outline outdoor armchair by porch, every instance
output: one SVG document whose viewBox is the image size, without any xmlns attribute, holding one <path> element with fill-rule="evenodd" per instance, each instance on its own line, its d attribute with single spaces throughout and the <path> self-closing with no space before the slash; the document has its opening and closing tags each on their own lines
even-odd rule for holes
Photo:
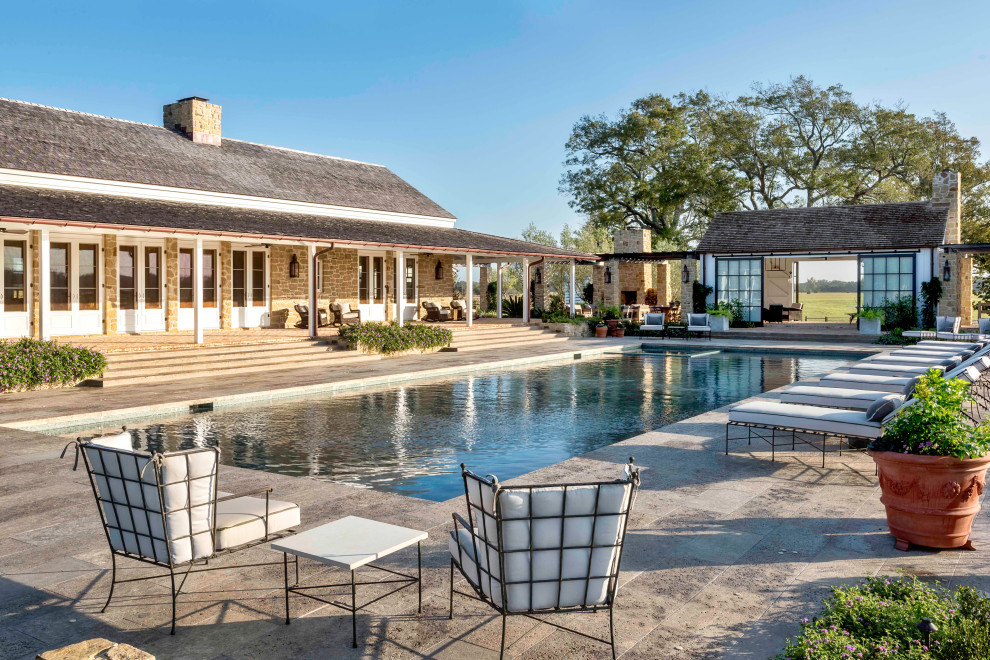
<svg viewBox="0 0 990 660">
<path fill-rule="evenodd" d="M 642 331 L 648 331 L 665 332 L 665 313 L 660 313 L 651 312 L 644 315 L 644 323 L 638 328 Z"/>
<path fill-rule="evenodd" d="M 955 317 L 939 316 L 936 320 L 936 327 L 935 331 L 927 330 L 916 330 L 904 331 L 903 335 L 907 337 L 916 337 L 926 339 L 940 339 L 953 340 L 958 333 L 961 322 L 961 317 Z"/>
<path fill-rule="evenodd" d="M 111 553 L 113 569 L 109 595 L 102 611 L 108 607 L 117 583 L 170 578 L 172 605 L 171 634 L 175 633 L 176 601 L 188 574 L 208 571 L 281 564 L 280 561 L 232 566 L 206 567 L 210 559 L 253 547 L 291 534 L 301 520 L 297 504 L 270 499 L 271 488 L 259 488 L 235 496 L 218 491 L 218 448 L 202 448 L 164 453 L 136 451 L 132 449 L 130 432 L 111 436 L 77 440 L 67 445 L 76 447 L 75 470 L 81 456 L 87 471 Z M 165 573 L 118 580 L 117 558 L 127 558 L 165 569 Z"/>
<path fill-rule="evenodd" d="M 339 327 L 351 323 L 361 323 L 361 313 L 359 309 L 352 310 L 349 303 L 339 303 L 335 302 L 330 305 L 334 318 L 333 324 Z"/>
<path fill-rule="evenodd" d="M 689 335 L 692 332 L 707 333 L 710 341 L 711 339 L 712 332 L 710 324 L 710 316 L 706 313 L 691 313 L 687 315 L 687 331 Z"/>
<path fill-rule="evenodd" d="M 306 328 L 309 324 L 309 315 L 308 306 L 306 305 L 295 304 L 294 307 L 301 320 L 294 325 L 299 328 Z M 326 327 L 330 325 L 326 311 L 323 309 L 318 309 L 318 315 L 317 320 L 319 327 Z"/>
<path fill-rule="evenodd" d="M 422 306 L 426 311 L 427 314 L 425 320 L 429 322 L 451 321 L 451 310 L 442 308 L 436 303 L 432 301 L 423 301 Z"/>
<path fill-rule="evenodd" d="M 631 458 L 620 479 L 614 481 L 550 485 L 502 486 L 492 474 L 483 478 L 462 467 L 467 508 L 467 520 L 454 512 L 454 530 L 447 541 L 451 560 L 450 615 L 453 619 L 454 571 L 456 566 L 475 593 L 455 592 L 488 604 L 503 616 L 500 657 L 504 656 L 506 616 L 521 615 L 609 645 L 615 658 L 613 610 L 618 586 L 620 565 L 629 516 L 639 484 L 639 473 Z M 609 638 L 594 637 L 536 616 L 564 612 L 609 612 Z"/>
</svg>

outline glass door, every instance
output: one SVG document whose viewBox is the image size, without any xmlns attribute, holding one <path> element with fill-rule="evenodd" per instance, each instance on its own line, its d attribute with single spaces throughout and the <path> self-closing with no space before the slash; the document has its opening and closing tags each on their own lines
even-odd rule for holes
<svg viewBox="0 0 990 660">
<path fill-rule="evenodd" d="M 762 321 L 763 280 L 762 282 L 763 264 L 762 258 L 751 259 L 745 258 L 719 258 L 716 262 L 716 302 L 733 304 L 737 301 L 742 306 L 743 320 L 756 323 Z"/>
<path fill-rule="evenodd" d="M 385 310 L 384 275 L 384 256 L 365 254 L 359 256 L 358 272 L 359 298 L 359 306 L 362 320 L 384 321 L 386 317 Z"/>
<path fill-rule="evenodd" d="M 197 275 L 194 262 L 195 250 L 191 248 L 179 248 L 179 310 L 178 327 L 182 330 L 194 329 L 195 321 L 194 278 L 198 276 L 202 278 L 203 293 L 201 322 L 206 329 L 219 329 L 219 284 L 217 255 L 218 249 L 210 247 L 203 249 L 203 272 Z"/>
<path fill-rule="evenodd" d="M 100 298 L 100 244 L 74 240 L 57 240 L 50 243 L 50 269 L 49 273 L 50 319 L 49 332 L 54 335 L 65 334 L 102 334 L 102 307 Z"/>
<path fill-rule="evenodd" d="M 119 330 L 125 332 L 160 331 L 165 330 L 165 322 L 163 304 L 163 294 L 162 249 L 161 245 L 149 245 L 141 243 L 119 245 L 118 252 L 118 296 L 120 312 L 118 316 Z"/>
<path fill-rule="evenodd" d="M 31 336 L 31 323 L 28 312 L 28 250 L 26 240 L 3 240 L 2 244 L 2 271 L 0 271 L 0 337 Z"/>
<path fill-rule="evenodd" d="M 242 328 L 268 326 L 268 303 L 267 250 L 260 248 L 256 249 L 236 249 L 232 251 L 232 282 L 233 326 Z"/>
</svg>

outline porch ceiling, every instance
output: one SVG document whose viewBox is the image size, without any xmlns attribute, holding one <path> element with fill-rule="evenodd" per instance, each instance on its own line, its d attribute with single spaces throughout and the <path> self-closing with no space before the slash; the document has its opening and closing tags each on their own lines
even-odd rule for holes
<svg viewBox="0 0 990 660">
<path fill-rule="evenodd" d="M 33 221 L 50 224 L 124 230 L 133 229 L 154 232 L 172 232 L 246 239 L 277 239 L 427 250 L 558 258 L 597 261 L 597 256 L 503 237 L 452 228 L 434 227 L 411 224 L 349 219 L 202 204 L 195 204 L 15 186 L 0 186 L 0 220 L 19 222 Z"/>
</svg>

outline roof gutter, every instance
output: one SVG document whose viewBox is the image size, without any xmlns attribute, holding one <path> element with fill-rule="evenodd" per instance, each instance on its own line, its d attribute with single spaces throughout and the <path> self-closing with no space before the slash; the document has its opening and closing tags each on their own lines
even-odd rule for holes
<svg viewBox="0 0 990 660">
<path fill-rule="evenodd" d="M 366 241 L 281 235 L 274 235 L 238 232 L 227 232 L 212 230 L 197 230 L 134 225 L 27 218 L 0 216 L 0 221 L 24 224 L 36 224 L 61 227 L 73 227 L 93 229 L 105 229 L 121 231 L 139 231 L 172 234 L 184 234 L 196 236 L 213 236 L 238 239 L 253 239 L 261 241 L 290 241 L 306 243 L 326 243 L 330 242 L 349 245 L 396 248 L 446 252 L 521 256 L 546 258 L 546 253 L 534 252 L 488 250 L 484 249 L 445 247 L 437 246 Z M 594 255 L 586 255 L 578 253 L 572 255 L 548 255 L 552 258 L 592 260 L 597 260 Z"/>
</svg>

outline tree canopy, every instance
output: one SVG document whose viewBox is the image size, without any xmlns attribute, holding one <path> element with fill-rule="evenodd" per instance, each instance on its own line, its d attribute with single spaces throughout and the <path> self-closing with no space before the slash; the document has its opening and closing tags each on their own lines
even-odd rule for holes
<svg viewBox="0 0 990 660">
<path fill-rule="evenodd" d="M 655 94 L 636 100 L 614 118 L 585 116 L 578 120 L 566 145 L 565 171 L 559 189 L 570 197 L 570 205 L 588 218 L 589 225 L 608 231 L 623 226 L 636 225 L 652 229 L 657 240 L 682 247 L 700 236 L 713 214 L 725 210 L 908 201 L 929 198 L 933 175 L 945 168 L 961 172 L 963 181 L 963 239 L 990 242 L 990 162 L 980 160 L 980 142 L 975 138 L 964 138 L 943 112 L 918 118 L 901 104 L 886 106 L 878 102 L 859 103 L 840 85 L 821 87 L 801 75 L 785 83 L 753 85 L 751 93 L 731 100 L 700 91 L 669 98 Z"/>
</svg>

